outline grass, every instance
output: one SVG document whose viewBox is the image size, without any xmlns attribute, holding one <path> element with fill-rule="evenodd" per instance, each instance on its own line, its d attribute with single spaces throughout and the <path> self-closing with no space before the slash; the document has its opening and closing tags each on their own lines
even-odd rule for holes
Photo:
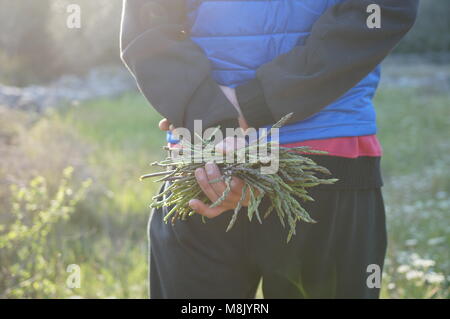
<svg viewBox="0 0 450 319">
<path fill-rule="evenodd" d="M 375 102 L 377 107 L 379 134 L 385 153 L 383 160 L 383 172 L 386 177 L 410 174 L 417 172 L 428 166 L 440 162 L 445 157 L 450 145 L 447 134 L 450 123 L 449 95 L 445 93 L 428 89 L 400 89 L 383 89 L 377 96 Z"/>
<path fill-rule="evenodd" d="M 141 174 L 149 170 L 148 166 L 152 159 L 159 159 L 163 154 L 162 147 L 165 137 L 164 133 L 158 130 L 155 123 L 159 121 L 160 117 L 147 103 L 140 95 L 132 94 L 123 96 L 115 101 L 106 99 L 90 102 L 73 109 L 69 109 L 58 115 L 58 121 L 64 122 L 67 126 L 75 128 L 83 139 L 95 147 L 89 159 L 89 164 L 104 168 L 99 172 L 103 174 L 102 179 L 109 192 L 113 201 L 121 214 L 128 214 L 142 211 L 142 203 L 147 201 L 154 190 L 150 184 L 143 184 L 138 180 Z"/>
<path fill-rule="evenodd" d="M 149 171 L 148 163 L 163 156 L 164 135 L 156 128 L 160 116 L 148 106 L 145 100 L 136 93 L 112 100 L 107 99 L 97 100 L 61 110 L 33 123 L 46 121 L 45 129 L 50 130 L 55 126 L 64 128 L 76 137 L 81 156 L 75 162 L 86 168 L 83 176 L 88 176 L 94 182 L 85 199 L 78 205 L 69 222 L 59 226 L 61 230 L 55 235 L 61 250 L 55 251 L 51 257 L 64 270 L 55 271 L 53 279 L 57 290 L 39 297 L 145 298 L 147 294 L 147 243 L 145 226 L 149 215 L 148 204 L 157 187 L 151 183 L 142 183 L 137 179 L 141 174 Z M 376 98 L 380 137 L 385 153 L 382 163 L 385 181 L 384 191 L 388 215 L 389 247 L 382 292 L 383 297 L 405 298 L 418 297 L 449 298 L 448 276 L 450 268 L 448 250 L 450 239 L 449 212 L 450 174 L 447 169 L 450 159 L 447 137 L 450 114 L 450 95 L 443 91 L 404 89 L 390 89 L 382 88 Z M 65 288 L 66 273 L 63 267 L 73 263 L 80 265 L 83 275 L 81 288 L 70 290 Z M 53 157 L 65 157 L 64 153 L 54 152 Z"/>
<path fill-rule="evenodd" d="M 449 246 L 450 242 L 450 173 L 448 169 L 450 162 L 448 134 L 448 128 L 450 124 L 450 94 L 430 88 L 416 89 L 397 89 L 382 89 L 376 99 L 379 117 L 379 135 L 384 151 L 382 166 L 385 181 L 384 194 L 386 206 L 388 233 L 388 249 L 382 293 L 382 297 L 399 298 L 449 298 L 450 262 Z"/>
<path fill-rule="evenodd" d="M 86 206 L 96 221 L 95 237 L 98 247 L 85 242 L 82 247 L 95 246 L 89 249 L 89 256 L 94 255 L 98 252 L 104 252 L 95 260 L 93 268 L 89 259 L 85 261 L 85 267 L 88 271 L 85 281 L 93 287 L 86 287 L 89 297 L 124 297 L 145 298 L 147 294 L 147 240 L 145 228 L 150 211 L 148 205 L 156 190 L 157 184 L 139 182 L 139 176 L 150 170 L 148 165 L 152 160 L 161 158 L 164 154 L 161 148 L 166 135 L 155 128 L 160 117 L 139 94 L 129 94 L 115 100 L 104 99 L 89 102 L 78 107 L 67 109 L 55 116 L 55 120 L 77 130 L 81 139 L 92 145 L 93 150 L 86 161 L 88 165 L 97 169 L 97 188 L 100 189 L 99 195 L 89 199 Z M 84 288 L 79 294 L 85 298 Z M 90 223 L 90 218 L 81 225 Z"/>
</svg>

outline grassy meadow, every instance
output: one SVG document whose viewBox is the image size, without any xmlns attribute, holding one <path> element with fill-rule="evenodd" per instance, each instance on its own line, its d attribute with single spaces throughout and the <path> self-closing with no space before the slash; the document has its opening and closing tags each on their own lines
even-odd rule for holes
<svg viewBox="0 0 450 319">
<path fill-rule="evenodd" d="M 149 213 L 148 204 L 157 186 L 151 182 L 140 182 L 138 176 L 150 171 L 149 163 L 163 156 L 164 135 L 156 128 L 160 117 L 138 93 L 130 93 L 119 98 L 98 100 L 65 107 L 60 110 L 41 116 L 0 108 L 0 268 L 0 298 L 147 298 L 147 249 L 146 226 Z M 388 216 L 389 242 L 382 292 L 383 298 L 449 298 L 450 264 L 449 246 L 450 242 L 450 160 L 448 134 L 450 115 L 450 93 L 444 90 L 383 87 L 376 97 L 380 138 L 385 152 L 382 163 L 385 184 L 384 193 Z M 68 289 L 66 283 L 69 274 L 66 267 L 71 264 L 78 264 L 81 270 L 81 288 Z"/>
</svg>

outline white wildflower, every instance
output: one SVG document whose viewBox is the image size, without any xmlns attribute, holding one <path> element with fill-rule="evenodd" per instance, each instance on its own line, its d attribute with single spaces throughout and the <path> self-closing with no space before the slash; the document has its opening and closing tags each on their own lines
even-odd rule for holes
<svg viewBox="0 0 450 319">
<path fill-rule="evenodd" d="M 423 271 L 411 270 L 406 273 L 406 279 L 409 280 L 419 279 L 423 278 L 424 274 L 424 272 Z"/>
<path fill-rule="evenodd" d="M 387 286 L 388 289 L 391 290 L 395 289 L 396 287 L 395 283 L 389 283 Z"/>
<path fill-rule="evenodd" d="M 428 259 L 422 259 L 418 258 L 420 259 L 416 259 L 413 261 L 413 265 L 416 267 L 421 267 L 426 268 L 431 267 L 435 265 L 435 261 Z"/>
<path fill-rule="evenodd" d="M 401 265 L 397 268 L 397 272 L 400 273 L 405 273 L 409 271 L 410 271 L 410 266 L 408 265 Z"/>
<path fill-rule="evenodd" d="M 414 260 L 422 258 L 416 253 L 411 253 L 413 254 L 409 254 L 411 255 L 409 256 L 411 260 Z"/>
<path fill-rule="evenodd" d="M 445 279 L 444 275 L 440 274 L 441 273 L 430 272 L 425 275 L 425 280 L 430 283 L 433 284 L 437 284 L 442 283 Z"/>
<path fill-rule="evenodd" d="M 418 241 L 415 239 L 409 239 L 405 241 L 405 245 L 408 246 L 413 246 L 417 245 Z"/>
</svg>

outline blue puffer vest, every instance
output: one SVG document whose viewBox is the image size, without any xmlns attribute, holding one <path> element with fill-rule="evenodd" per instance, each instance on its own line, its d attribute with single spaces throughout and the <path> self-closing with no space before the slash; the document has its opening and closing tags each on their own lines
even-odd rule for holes
<svg viewBox="0 0 450 319">
<path fill-rule="evenodd" d="M 218 83 L 226 86 L 235 87 L 255 77 L 255 70 L 263 64 L 291 50 L 294 46 L 304 44 L 314 23 L 327 9 L 344 0 L 229 0 L 186 0 L 188 19 L 192 40 L 198 44 L 212 63 L 213 76 Z M 380 76 L 380 70 L 378 66 L 376 69 L 343 96 L 316 114 L 300 122 L 283 127 L 280 132 L 280 143 L 298 142 L 305 140 L 337 137 L 370 135 L 376 133 L 376 117 L 372 101 Z"/>
</svg>

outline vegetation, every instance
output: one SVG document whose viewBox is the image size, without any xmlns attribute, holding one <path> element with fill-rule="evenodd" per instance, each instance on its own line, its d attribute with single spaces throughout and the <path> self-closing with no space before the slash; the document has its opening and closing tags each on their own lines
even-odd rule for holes
<svg viewBox="0 0 450 319">
<path fill-rule="evenodd" d="M 0 11 L 0 63 L 2 71 L 0 75 L 0 82 L 20 86 L 50 80 L 67 73 L 83 73 L 100 64 L 120 63 L 119 58 L 119 33 L 121 4 L 121 0 L 41 0 L 37 1 L 21 0 L 0 0 L 0 8 L 8 8 Z M 420 12 L 416 25 L 397 48 L 397 52 L 406 53 L 420 53 L 450 51 L 450 36 L 448 31 L 450 27 L 450 7 L 447 0 L 434 0 L 421 2 Z M 67 13 L 66 9 L 68 4 L 80 4 L 82 15 L 82 29 L 70 29 L 66 27 Z"/>
<path fill-rule="evenodd" d="M 146 225 L 149 214 L 149 205 L 158 185 L 139 182 L 139 176 L 148 170 L 149 162 L 163 157 L 164 134 L 158 130 L 157 123 L 160 118 L 136 92 L 114 100 L 97 100 L 42 117 L 0 108 L 0 205 L 1 243 L 15 248 L 1 248 L 0 297 L 121 298 L 145 298 L 147 294 L 147 250 Z M 397 89 L 382 88 L 376 98 L 380 137 L 384 150 L 382 165 L 385 182 L 384 192 L 388 219 L 389 244 L 382 290 L 382 297 L 407 298 L 450 298 L 448 246 L 450 242 L 450 229 L 448 223 L 450 184 L 448 142 L 444 133 L 448 125 L 450 96 L 448 92 L 429 89 Z M 81 288 L 70 289 L 65 285 L 69 274 L 66 269 L 72 263 L 81 267 Z M 45 228 L 40 228 L 43 233 L 34 244 L 29 222 L 35 218 L 41 226 L 52 210 L 59 212 Z M 23 234 L 11 241 L 12 233 Z M 90 187 L 83 183 L 92 179 Z"/>
<path fill-rule="evenodd" d="M 152 208 L 171 207 L 169 212 L 164 216 L 164 221 L 175 223 L 177 218 L 183 220 L 196 213 L 189 206 L 188 202 L 193 198 L 197 198 L 213 207 L 221 206 L 231 191 L 232 178 L 237 177 L 244 181 L 240 199 L 235 209 L 226 231 L 230 230 L 236 221 L 243 203 L 249 195 L 247 214 L 250 222 L 255 215 L 260 224 L 271 213 L 276 212 L 283 227 L 289 226 L 287 242 L 295 235 L 297 222 L 302 221 L 310 223 L 315 222 L 300 203 L 315 200 L 308 195 L 308 189 L 314 186 L 333 183 L 338 180 L 330 178 L 326 179 L 318 177 L 317 174 L 332 175 L 327 168 L 318 165 L 312 160 L 301 155 L 302 153 L 323 154 L 324 152 L 313 150 L 308 147 L 299 147 L 289 148 L 279 147 L 277 154 L 267 154 L 271 149 L 280 146 L 269 139 L 270 131 L 263 134 L 246 146 L 229 153 L 226 159 L 222 153 L 211 152 L 214 148 L 216 138 L 215 134 L 220 128 L 216 128 L 209 137 L 201 137 L 200 143 L 191 144 L 191 140 L 183 139 L 179 142 L 183 149 L 177 157 L 172 156 L 163 161 L 155 162 L 151 165 L 173 169 L 141 176 L 141 179 L 158 176 L 164 176 L 157 181 L 163 182 L 170 181 L 164 191 L 153 197 Z M 223 176 L 213 183 L 223 181 L 226 185 L 224 192 L 215 202 L 211 202 L 202 191 L 195 178 L 195 170 L 209 162 L 217 163 Z M 258 207 L 265 196 L 271 203 L 267 211 L 260 213 Z M 281 127 L 292 117 L 292 113 L 285 116 L 272 126 L 273 130 Z M 263 169 L 267 169 L 276 162 L 277 172 L 273 174 L 264 174 Z M 258 150 L 266 150 L 266 155 L 257 152 Z M 274 172 L 273 167 L 269 172 Z"/>
<path fill-rule="evenodd" d="M 0 0 L 0 28 L 0 65 L 2 69 L 0 76 L 0 83 L 22 86 L 50 80 L 67 73 L 83 73 L 100 64 L 120 64 L 119 53 L 119 36 L 121 5 L 121 0 L 98 0 L 94 1 L 86 0 L 41 0 L 37 1 L 19 0 Z M 78 4 L 81 9 L 82 28 L 76 29 L 66 28 L 67 8 L 68 4 Z"/>
<path fill-rule="evenodd" d="M 0 272 L 0 286 L 5 288 L 0 297 L 11 297 L 18 298 L 29 297 L 40 298 L 53 296 L 57 291 L 57 283 L 51 279 L 65 266 L 60 264 L 60 260 L 54 258 L 54 253 L 63 251 L 64 245 L 53 235 L 60 232 L 61 224 L 67 221 L 73 213 L 78 202 L 83 199 L 85 192 L 89 185 L 90 181 L 86 181 L 76 190 L 72 189 L 70 185 L 73 168 L 69 167 L 64 170 L 58 189 L 52 197 L 50 193 L 45 180 L 42 176 L 35 177 L 26 187 L 11 186 L 12 202 L 10 220 L 5 228 L 0 236 L 0 257 L 2 261 Z"/>
<path fill-rule="evenodd" d="M 54 286 L 46 292 L 23 289 L 20 293 L 11 291 L 12 286 L 6 285 L 11 279 L 0 280 L 0 297 L 15 297 L 108 298 L 112 297 L 133 298 L 144 298 L 147 294 L 147 251 L 145 227 L 149 213 L 148 205 L 157 188 L 152 185 L 143 186 L 139 179 L 140 174 L 147 168 L 149 158 L 159 158 L 164 154 L 159 151 L 165 135 L 152 126 L 158 121 L 158 117 L 137 93 L 114 100 L 100 100 L 68 109 L 64 112 L 51 114 L 41 117 L 0 107 L 0 223 L 3 227 L 0 236 L 10 232 L 14 219 L 14 197 L 10 186 L 30 188 L 30 182 L 36 178 L 44 178 L 49 196 L 48 202 L 35 197 L 34 204 L 44 208 L 55 198 L 66 167 L 73 167 L 73 177 L 67 181 L 68 187 L 75 193 L 80 191 L 85 180 L 93 180 L 83 199 L 74 204 L 75 210 L 69 214 L 69 219 L 60 219 L 40 242 L 41 246 L 48 246 L 51 253 L 42 256 L 46 261 L 47 272 L 43 274 Z M 67 289 L 65 282 L 69 275 L 65 268 L 71 264 L 78 264 L 81 269 L 81 289 Z M 30 247 L 26 240 L 15 243 L 15 248 Z M 14 260 L 6 262 L 1 257 L 4 267 L 13 264 Z M 29 259 L 22 262 L 30 263 Z"/>
</svg>

